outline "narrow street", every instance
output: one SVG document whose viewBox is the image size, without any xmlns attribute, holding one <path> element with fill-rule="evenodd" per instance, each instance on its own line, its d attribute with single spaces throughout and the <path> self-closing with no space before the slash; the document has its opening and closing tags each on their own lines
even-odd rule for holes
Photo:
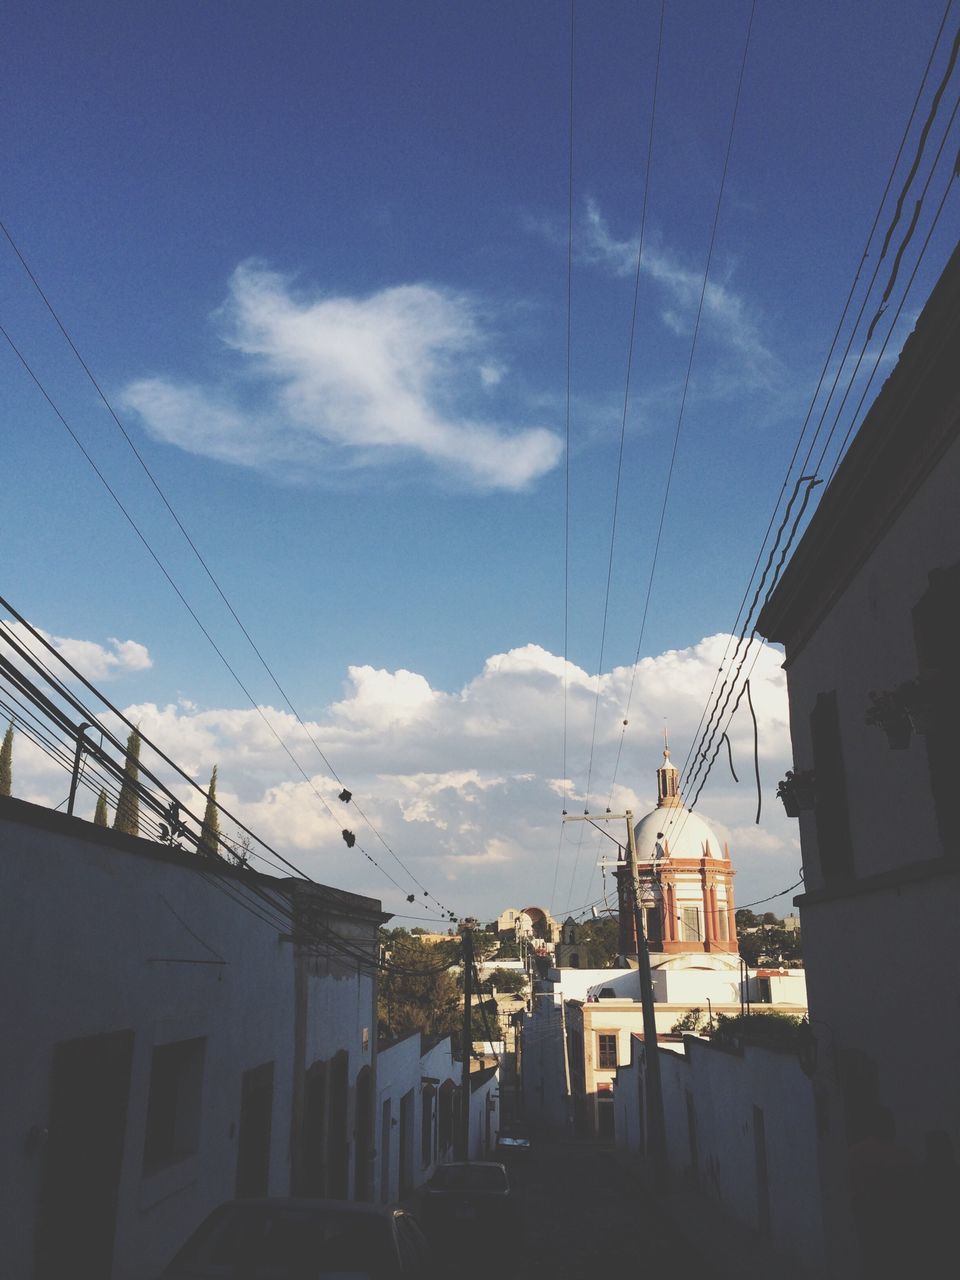
<svg viewBox="0 0 960 1280">
<path fill-rule="evenodd" d="M 522 1199 L 524 1218 L 523 1253 L 516 1271 L 506 1271 L 520 1280 L 583 1280 L 590 1276 L 613 1274 L 626 1264 L 634 1275 L 655 1267 L 676 1280 L 702 1275 L 710 1265 L 700 1252 L 679 1236 L 673 1222 L 658 1211 L 657 1201 L 644 1200 L 639 1183 L 619 1167 L 612 1146 L 574 1139 L 534 1138 L 528 1166 L 510 1171 Z"/>
</svg>

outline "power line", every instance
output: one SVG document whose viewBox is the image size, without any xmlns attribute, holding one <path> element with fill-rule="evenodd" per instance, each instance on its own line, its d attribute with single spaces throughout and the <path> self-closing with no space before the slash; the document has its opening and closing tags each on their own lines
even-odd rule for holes
<svg viewBox="0 0 960 1280">
<path fill-rule="evenodd" d="M 631 316 L 627 349 L 626 369 L 608 561 L 602 618 L 600 649 L 597 667 L 597 682 L 585 793 L 588 804 L 590 798 L 607 627 L 613 567 L 626 429 L 635 343 L 643 252 L 648 203 L 652 154 L 655 131 L 662 49 L 665 1 L 661 0 L 651 113 L 643 181 L 643 193 Z M 571 877 L 571 892 L 577 869 L 575 863 Z"/>
<path fill-rule="evenodd" d="M 815 404 L 821 390 L 828 366 L 834 350 L 837 344 L 838 338 L 851 303 L 863 264 L 866 260 L 869 250 L 869 246 L 878 227 L 884 204 L 891 188 L 898 164 L 902 155 L 911 126 L 923 93 L 926 82 L 946 21 L 951 6 L 952 0 L 950 2 L 945 11 L 926 65 L 923 77 L 912 107 L 907 123 L 905 127 L 895 159 L 889 175 L 869 233 L 866 242 L 854 279 L 849 292 L 829 350 L 825 359 L 823 367 L 815 391 L 799 434 L 794 449 L 781 490 L 774 508 L 774 512 L 769 523 L 756 560 L 753 571 L 738 612 L 738 623 L 743 610 L 743 606 L 749 592 L 750 584 L 755 576 L 757 568 L 763 553 L 763 549 L 773 524 L 780 501 L 786 489 L 789 480 L 789 476 L 800 450 L 801 444 L 812 415 Z M 816 442 L 819 436 L 825 420 L 828 407 L 835 391 L 852 345 L 857 329 L 864 314 L 869 296 L 877 277 L 880 263 L 878 260 L 873 272 L 858 314 L 851 331 L 850 337 L 834 378 L 833 385 L 825 403 L 824 408 L 821 414 L 819 422 L 807 451 L 806 457 L 802 465 L 805 470 L 813 452 Z M 695 780 L 706 759 L 706 753 L 709 751 L 712 740 L 709 735 L 710 727 L 714 716 L 717 712 L 721 698 L 729 680 L 729 674 L 725 679 L 718 694 L 713 702 L 713 710 L 711 710 L 707 722 L 707 727 L 700 736 L 699 743 L 696 748 L 696 756 L 699 764 L 695 769 L 695 766 L 690 766 L 692 774 L 688 774 L 685 785 L 693 780 Z M 775 551 L 777 543 L 783 531 L 786 521 L 789 517 L 789 513 L 792 503 L 795 499 L 800 481 L 798 481 L 795 487 L 785 515 L 778 531 L 777 538 L 775 540 L 774 547 L 768 557 L 767 565 L 761 578 L 760 583 L 755 593 L 753 601 L 747 613 L 743 628 L 740 634 L 732 661 L 736 661 L 739 650 L 747 629 L 750 625 L 751 619 L 766 577 L 768 571 L 772 562 L 772 557 Z M 847 389 L 840 403 L 834 423 L 820 456 L 816 470 L 818 472 L 828 449 L 848 395 L 865 353 L 870 334 L 869 333 L 864 343 L 861 353 L 848 380 Z M 939 218 L 943 203 L 941 200 L 941 205 L 936 214 L 923 247 L 915 265 L 913 273 L 905 291 L 897 312 L 898 317 L 921 262 L 934 228 Z M 918 205 L 918 210 L 922 203 L 938 163 L 956 112 L 956 106 L 948 124 L 936 156 L 932 165 Z M 931 111 L 926 124 L 920 141 L 917 147 L 917 154 L 910 172 L 910 182 L 916 171 L 920 154 L 935 113 L 935 106 Z M 957 44 L 955 40 L 953 54 L 952 52 L 948 70 L 941 82 L 940 88 L 938 90 L 935 105 L 939 102 L 939 98 L 945 85 L 956 59 Z M 705 718 L 703 717 L 707 715 L 707 709 L 710 705 L 713 698 L 717 685 L 718 676 L 715 676 L 712 689 L 708 697 L 704 711 L 697 729 L 698 735 Z M 852 430 L 864 398 L 866 393 L 866 388 L 865 388 L 856 412 L 848 430 L 846 439 L 848 438 Z M 726 663 L 729 652 L 732 635 L 719 667 L 719 673 L 722 673 L 724 664 Z M 694 753 L 695 748 L 692 746 L 684 763 L 684 770 L 686 770 L 691 757 Z M 887 241 L 888 243 L 892 229 L 896 222 L 897 214 L 891 223 L 887 235 Z M 893 325 L 891 327 L 884 344 L 884 349 L 889 338 L 893 330 Z M 740 665 L 737 669 L 737 673 L 742 669 L 743 663 L 742 659 Z M 788 542 L 786 550 L 792 542 L 792 535 Z M 782 565 L 785 552 L 781 556 L 781 565 Z M 767 593 L 767 599 L 769 597 L 772 586 Z M 750 634 L 752 643 L 752 635 L 756 632 L 754 627 L 754 632 Z M 904 191 L 909 184 L 909 182 L 905 184 Z M 960 33 L 958 33 L 958 40 L 960 40 Z M 727 697 L 727 702 L 729 702 L 729 693 Z M 846 440 L 840 450 L 845 446 Z M 912 235 L 912 228 L 909 234 Z M 795 535 L 796 527 L 793 532 Z M 867 385 L 869 387 L 869 379 Z M 874 372 L 876 368 L 875 363 Z"/>
<path fill-rule="evenodd" d="M 565 372 L 565 443 L 563 563 L 564 589 L 563 622 L 563 657 L 561 707 L 562 771 L 563 801 L 565 806 L 569 792 L 567 759 L 568 743 L 569 592 L 570 548 L 570 462 L 571 416 L 572 320 L 573 214 L 575 45 L 575 12 L 576 0 L 570 0 L 570 33 L 568 87 L 568 173 L 567 210 L 566 315 Z M 562 823 L 559 837 L 551 902 L 551 909 L 556 890 L 563 839 Z"/>
<path fill-rule="evenodd" d="M 94 471 L 137 536 L 201 631 L 216 654 L 279 745 L 336 825 L 341 825 L 329 804 L 286 743 L 229 661 L 149 542 L 145 535 L 48 392 L 1 322 L 0 332 L 46 401 Z M 361 844 L 360 851 L 402 894 L 405 890 Z M 404 867 L 411 880 L 422 889 L 420 882 Z M 452 914 L 438 902 L 445 916 Z"/>
<path fill-rule="evenodd" d="M 119 431 L 208 578 L 275 687 L 335 781 L 345 790 L 343 782 L 304 721 L 231 602 L 106 395 L 7 227 L 0 220 L 0 229 Z M 448 909 L 434 897 L 402 861 L 350 792 L 350 799 L 361 819 L 412 881 L 448 915 Z M 212 639 L 167 573 L 167 578 L 211 644 Z M 80 446 L 82 451 L 114 498 L 119 501 L 88 453 Z M 214 650 L 237 680 L 235 674 L 216 644 Z M 39 387 L 38 381 L 18 350 L 13 348 Z M 78 446 L 80 440 L 71 432 Z M 3 331 L 12 347 L 11 338 Z M 50 406 L 55 407 L 44 392 Z M 245 688 L 241 685 L 244 692 L 251 697 Z"/>
<path fill-rule="evenodd" d="M 718 192 L 686 371 L 682 387 L 678 414 L 658 522 L 653 554 L 642 610 L 640 628 L 625 711 L 623 716 L 624 728 L 629 717 L 656 570 L 659 557 L 666 514 L 676 462 L 693 366 L 696 352 L 710 271 L 735 132 L 757 0 L 752 0 L 744 42 Z M 618 749 L 617 762 L 618 768 L 621 754 Z M 615 782 L 615 775 L 611 787 L 611 793 Z"/>
<path fill-rule="evenodd" d="M 23 646 L 12 633 L 9 625 L 4 624 L 0 629 L 8 645 L 52 687 L 60 698 L 89 724 L 96 726 L 114 749 L 126 757 L 125 747 L 90 708 L 84 704 L 42 660 Z M 1 596 L 0 602 L 45 650 L 98 699 L 101 704 L 121 723 L 132 731 L 137 727 L 117 708 Z M 0 655 L 0 670 L 27 692 L 37 706 L 44 707 L 60 727 L 75 737 L 77 729 L 62 712 L 28 681 L 13 668 L 7 659 Z M 218 802 L 217 811 L 234 823 L 283 867 L 293 872 L 296 879 L 314 885 L 313 881 Z M 198 830 L 202 830 L 202 821 L 141 761 L 138 771 L 179 809 L 183 808 Z M 140 732 L 140 741 L 202 797 L 207 798 L 204 790 L 148 737 Z M 157 818 L 168 818 L 167 811 L 139 778 L 136 787 L 139 797 L 156 816 L 146 820 L 156 832 L 159 825 Z M 366 959 L 354 950 L 349 940 L 341 938 L 331 929 L 319 926 L 323 941 L 353 959 Z M 89 749 L 121 779 L 124 771 L 108 757 L 97 751 L 91 742 Z M 198 863 L 210 868 L 223 864 L 217 855 L 198 858 Z M 190 834 L 180 822 L 181 833 Z M 199 835 L 191 837 L 199 842 Z M 258 893 L 256 885 L 252 891 Z"/>
</svg>

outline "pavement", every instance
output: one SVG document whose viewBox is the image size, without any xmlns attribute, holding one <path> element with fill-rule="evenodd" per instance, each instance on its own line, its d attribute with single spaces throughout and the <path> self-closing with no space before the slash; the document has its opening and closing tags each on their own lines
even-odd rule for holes
<svg viewBox="0 0 960 1280">
<path fill-rule="evenodd" d="M 582 1280 L 612 1273 L 610 1267 L 628 1267 L 630 1275 L 652 1267 L 673 1280 L 701 1280 L 705 1273 L 717 1274 L 713 1246 L 705 1253 L 663 1210 L 657 1199 L 645 1193 L 636 1178 L 619 1165 L 613 1146 L 574 1139 L 548 1139 L 534 1138 L 528 1165 L 515 1167 L 513 1178 L 523 1203 L 525 1229 L 521 1254 L 510 1274 L 518 1280 L 540 1280 L 547 1274 L 554 1280 Z"/>
<path fill-rule="evenodd" d="M 630 1267 L 629 1275 L 654 1268 L 672 1280 L 701 1280 L 705 1273 L 717 1280 L 796 1280 L 791 1259 L 776 1255 L 765 1238 L 726 1215 L 721 1205 L 686 1185 L 675 1186 L 666 1194 L 650 1190 L 639 1167 L 626 1164 L 612 1144 L 560 1136 L 534 1136 L 528 1165 L 516 1165 L 510 1174 L 523 1204 L 524 1236 L 519 1256 L 502 1274 L 516 1280 L 593 1280 L 614 1265 Z"/>
</svg>

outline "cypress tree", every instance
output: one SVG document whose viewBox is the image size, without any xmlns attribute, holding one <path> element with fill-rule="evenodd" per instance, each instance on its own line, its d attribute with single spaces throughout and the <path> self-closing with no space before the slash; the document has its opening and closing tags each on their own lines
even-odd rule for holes
<svg viewBox="0 0 960 1280">
<path fill-rule="evenodd" d="M 126 749 L 126 761 L 124 775 L 113 824 L 113 829 L 135 836 L 139 833 L 139 796 L 137 788 L 141 739 L 137 729 L 132 729 L 128 739 Z"/>
<path fill-rule="evenodd" d="M 109 826 L 109 819 L 107 803 L 107 798 L 105 789 L 101 789 L 97 800 L 94 817 L 94 824 L 104 827 Z"/>
<path fill-rule="evenodd" d="M 218 857 L 219 849 L 219 838 L 220 832 L 218 810 L 216 800 L 217 766 L 215 765 L 212 771 L 203 821 L 199 852 Z"/>
<path fill-rule="evenodd" d="M 13 732 L 13 721 L 11 720 L 4 735 L 2 745 L 0 749 L 0 796 L 10 796 L 12 792 L 12 764 Z"/>
</svg>

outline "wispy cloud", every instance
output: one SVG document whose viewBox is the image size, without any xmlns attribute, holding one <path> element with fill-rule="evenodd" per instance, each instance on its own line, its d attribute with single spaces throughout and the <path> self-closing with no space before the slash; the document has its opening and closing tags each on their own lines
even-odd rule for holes
<svg viewBox="0 0 960 1280">
<path fill-rule="evenodd" d="M 479 488 L 522 490 L 556 466 L 563 448 L 558 434 L 544 427 L 489 422 L 471 413 L 471 403 L 501 379 L 502 367 L 490 353 L 491 341 L 471 297 L 423 284 L 397 286 L 363 297 L 297 294 L 290 279 L 256 262 L 241 263 L 230 279 L 227 299 L 214 317 L 221 340 L 235 358 L 210 385 L 190 385 L 165 376 L 139 379 L 124 387 L 123 404 L 138 413 L 153 436 L 189 451 L 223 461 L 302 478 L 326 468 L 384 466 L 408 457 L 425 460 Z"/>
<path fill-rule="evenodd" d="M 703 269 L 690 267 L 650 237 L 645 241 L 641 271 L 662 287 L 667 299 L 660 314 L 664 323 L 675 333 L 689 333 L 693 330 L 703 285 Z M 755 365 L 760 362 L 772 365 L 774 358 L 761 337 L 759 326 L 745 298 L 733 290 L 729 283 L 710 278 L 703 293 L 703 315 L 710 328 L 711 336 L 733 347 Z M 586 255 L 619 276 L 635 275 L 639 241 L 637 237 L 619 240 L 612 234 L 595 201 L 587 200 L 585 216 Z"/>
<path fill-rule="evenodd" d="M 746 362 L 751 381 L 763 380 L 773 373 L 779 363 L 764 342 L 755 310 L 744 296 L 733 289 L 728 278 L 724 281 L 709 279 L 704 294 L 703 311 L 709 337 L 733 349 Z M 644 244 L 641 273 L 660 287 L 663 297 L 660 314 L 663 324 L 675 334 L 689 334 L 693 330 L 703 282 L 702 266 L 693 266 L 684 261 L 681 255 L 665 247 L 660 236 L 648 233 Z M 636 274 L 639 236 L 618 239 L 611 230 L 595 199 L 588 198 L 575 231 L 574 246 L 579 261 L 592 264 L 616 276 L 631 279 Z M 537 218 L 527 214 L 522 219 L 525 229 L 559 247 L 566 247 L 566 232 L 548 218 Z"/>
</svg>

